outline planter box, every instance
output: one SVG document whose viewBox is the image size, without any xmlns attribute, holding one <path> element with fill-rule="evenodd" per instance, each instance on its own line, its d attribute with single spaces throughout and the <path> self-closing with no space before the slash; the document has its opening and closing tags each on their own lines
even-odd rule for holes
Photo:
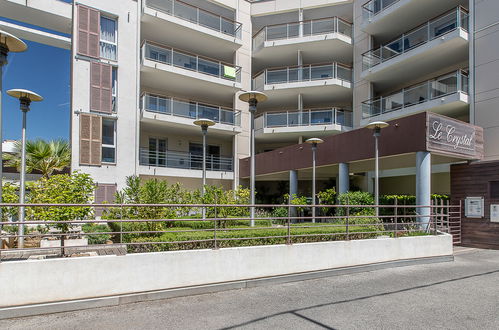
<svg viewBox="0 0 499 330">
<path fill-rule="evenodd" d="M 64 240 L 64 245 L 65 247 L 76 246 L 84 246 L 88 245 L 88 239 L 86 238 L 83 238 L 79 239 L 68 239 Z M 61 240 L 51 240 L 43 239 L 45 240 L 41 240 L 40 245 L 41 248 L 56 247 L 61 247 Z"/>
</svg>

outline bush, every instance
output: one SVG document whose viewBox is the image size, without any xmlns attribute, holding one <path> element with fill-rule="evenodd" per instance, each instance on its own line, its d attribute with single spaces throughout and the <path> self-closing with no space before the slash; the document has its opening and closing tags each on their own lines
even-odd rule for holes
<svg viewBox="0 0 499 330">
<path fill-rule="evenodd" d="M 354 192 L 349 192 L 338 195 L 338 204 L 343 205 L 374 205 L 374 200 L 373 195 L 367 192 L 356 191 Z M 350 215 L 375 215 L 375 211 L 374 207 L 350 207 L 349 210 Z M 342 216 L 346 215 L 346 207 L 339 207 L 337 210 L 337 215 Z"/>
<path fill-rule="evenodd" d="M 82 226 L 82 231 L 85 233 L 98 233 L 109 232 L 112 230 L 106 225 L 98 225 L 93 223 L 89 223 Z M 104 244 L 109 240 L 111 239 L 111 235 L 107 234 L 96 234 L 94 235 L 86 235 L 88 239 L 89 244 Z"/>
<path fill-rule="evenodd" d="M 278 224 L 286 224 L 288 220 L 286 219 L 278 219 L 280 218 L 286 218 L 289 216 L 289 212 L 287 207 L 276 207 L 272 212 L 272 217 L 277 218 L 277 219 L 274 219 L 274 222 Z"/>
</svg>

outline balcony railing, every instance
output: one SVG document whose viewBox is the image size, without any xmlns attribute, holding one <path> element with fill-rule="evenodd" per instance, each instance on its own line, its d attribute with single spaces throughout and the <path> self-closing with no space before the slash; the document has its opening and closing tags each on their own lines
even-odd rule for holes
<svg viewBox="0 0 499 330">
<path fill-rule="evenodd" d="M 362 106 L 363 114 L 363 118 L 367 118 L 402 109 L 415 105 L 427 102 L 445 96 L 460 92 L 468 94 L 469 88 L 469 83 L 468 74 L 464 71 L 458 71 L 441 76 L 429 81 L 406 88 L 398 92 L 387 96 L 379 97 L 363 102 Z"/>
<path fill-rule="evenodd" d="M 304 21 L 273 25 L 269 25 L 264 27 L 253 36 L 253 49 L 256 50 L 262 47 L 266 41 L 283 40 L 309 36 L 319 35 L 333 33 L 339 33 L 352 38 L 352 23 L 349 22 L 337 17 L 331 17 L 333 18 L 328 18 Z"/>
<path fill-rule="evenodd" d="M 458 8 L 444 14 L 399 37 L 395 40 L 363 54 L 363 70 L 367 70 L 375 66 L 405 53 L 429 42 L 435 39 L 460 28 L 468 32 L 468 13 L 463 7 Z"/>
<path fill-rule="evenodd" d="M 241 124 L 240 120 L 241 112 L 230 109 L 198 102 L 182 100 L 170 97 L 155 95 L 146 93 L 142 95 L 141 102 L 141 110 L 158 113 L 193 119 L 206 118 L 213 120 L 214 122 L 224 124 L 236 126 L 240 126 Z"/>
<path fill-rule="evenodd" d="M 140 165 L 173 168 L 200 170 L 202 170 L 203 164 L 203 158 L 202 154 L 197 154 L 184 152 L 168 151 L 163 152 L 159 151 L 152 151 L 147 148 L 140 148 Z M 210 171 L 233 171 L 233 158 L 220 156 L 210 155 L 206 154 L 206 169 Z"/>
<path fill-rule="evenodd" d="M 147 41 L 142 45 L 142 54 L 143 58 L 157 62 L 193 71 L 227 80 L 238 82 L 241 82 L 241 68 L 232 64 L 226 63 L 172 48 Z"/>
<path fill-rule="evenodd" d="M 232 36 L 241 39 L 242 24 L 221 16 L 178 0 L 146 0 L 146 6 L 147 6 L 164 13 L 202 26 L 218 32 Z"/>
<path fill-rule="evenodd" d="M 253 79 L 253 89 L 262 90 L 265 84 L 279 84 L 319 80 L 330 79 L 338 79 L 350 82 L 352 81 L 352 69 L 348 66 L 337 63 L 332 63 L 330 64 L 318 64 L 299 66 L 266 69 L 256 75 Z"/>
<path fill-rule="evenodd" d="M 264 127 L 267 128 L 292 127 L 322 125 L 329 125 L 336 124 L 348 127 L 352 127 L 353 123 L 353 118 L 352 113 L 353 112 L 334 108 L 332 109 L 325 109 L 303 110 L 279 112 L 267 112 L 262 115 L 264 118 Z"/>
<path fill-rule="evenodd" d="M 362 6 L 363 10 L 363 18 L 365 19 L 369 19 L 383 11 L 391 6 L 396 3 L 400 1 L 401 0 L 370 0 Z"/>
</svg>

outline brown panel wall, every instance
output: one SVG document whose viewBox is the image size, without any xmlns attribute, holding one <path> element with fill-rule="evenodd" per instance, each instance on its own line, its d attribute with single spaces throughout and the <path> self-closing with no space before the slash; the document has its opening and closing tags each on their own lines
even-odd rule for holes
<svg viewBox="0 0 499 330">
<path fill-rule="evenodd" d="M 490 222 L 490 204 L 499 204 L 499 199 L 494 199 L 490 198 L 489 189 L 489 181 L 499 181 L 499 162 L 483 162 L 469 165 L 467 164 L 451 165 L 451 198 L 453 204 L 457 204 L 461 201 L 463 202 L 462 219 L 462 245 L 499 249 L 499 223 L 494 223 Z M 467 197 L 483 197 L 485 201 L 484 206 L 484 212 L 485 216 L 481 219 L 469 218 L 464 218 L 464 199 Z"/>
</svg>

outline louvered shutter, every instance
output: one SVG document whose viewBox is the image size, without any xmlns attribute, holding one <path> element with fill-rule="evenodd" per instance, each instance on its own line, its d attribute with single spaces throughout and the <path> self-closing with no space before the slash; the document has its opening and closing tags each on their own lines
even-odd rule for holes
<svg viewBox="0 0 499 330">
<path fill-rule="evenodd" d="M 94 165 L 101 166 L 102 142 L 102 118 L 99 116 L 88 114 L 80 114 L 80 165 Z"/>
<path fill-rule="evenodd" d="M 115 199 L 115 194 L 117 190 L 117 188 L 116 184 L 102 184 L 98 183 L 96 187 L 95 192 L 95 198 L 94 200 L 96 204 L 102 204 L 106 202 L 109 203 L 114 203 Z M 95 215 L 97 216 L 101 216 L 103 212 L 104 208 L 97 207 L 96 209 L 95 207 Z"/>
<path fill-rule="evenodd" d="M 90 70 L 90 109 L 94 111 L 106 113 L 112 113 L 112 66 L 102 63 L 92 62 Z"/>
<path fill-rule="evenodd" d="M 82 5 L 78 5 L 78 54 L 96 58 L 99 58 L 100 54 L 100 12 L 96 10 Z"/>
</svg>

